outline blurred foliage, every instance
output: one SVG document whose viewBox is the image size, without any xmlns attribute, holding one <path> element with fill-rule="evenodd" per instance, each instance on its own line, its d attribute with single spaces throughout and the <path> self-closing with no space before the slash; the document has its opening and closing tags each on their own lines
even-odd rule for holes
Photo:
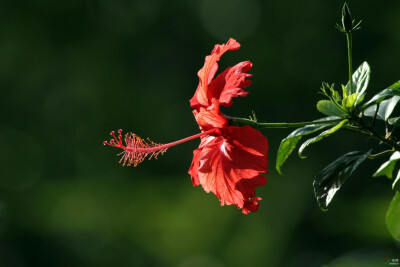
<svg viewBox="0 0 400 267">
<path fill-rule="evenodd" d="M 256 190 L 263 199 L 258 213 L 245 216 L 234 207 L 221 207 L 216 197 L 192 186 L 187 172 L 197 140 L 174 148 L 158 160 L 146 161 L 137 168 L 120 167 L 114 150 L 102 146 L 111 130 L 123 129 L 162 143 L 172 141 L 198 132 L 188 101 L 197 87 L 197 73 L 215 43 L 225 42 L 231 36 L 242 44 L 241 51 L 230 52 L 221 62 L 222 68 L 249 59 L 254 65 L 250 96 L 236 100 L 228 115 L 246 117 L 255 109 L 260 122 L 311 120 L 319 116 L 315 106 L 321 81 L 347 81 L 346 45 L 341 33 L 334 29 L 343 1 L 295 1 L 227 0 L 168 1 L 152 0 L 21 1 L 0 1 L 0 110 L 3 115 L 0 130 L 1 157 L 0 166 L 0 265 L 7 266 L 320 266 L 346 266 L 343 262 L 380 263 L 384 257 L 399 257 L 398 246 L 385 228 L 384 216 L 393 194 L 386 179 L 370 178 L 377 165 L 357 172 L 341 191 L 340 195 L 327 213 L 322 213 L 314 199 L 311 183 L 317 171 L 347 150 L 358 149 L 369 142 L 352 133 L 342 132 L 308 151 L 311 160 L 303 161 L 294 157 L 288 160 L 284 176 L 279 176 L 272 166 L 280 140 L 290 131 L 264 130 L 270 142 L 270 169 L 267 186 Z M 354 64 L 358 65 L 367 58 L 374 73 L 370 81 L 369 97 L 392 81 L 398 80 L 400 48 L 400 2 L 395 0 L 372 4 L 359 0 L 350 0 L 353 15 L 363 20 L 362 28 L 354 38 Z"/>
</svg>

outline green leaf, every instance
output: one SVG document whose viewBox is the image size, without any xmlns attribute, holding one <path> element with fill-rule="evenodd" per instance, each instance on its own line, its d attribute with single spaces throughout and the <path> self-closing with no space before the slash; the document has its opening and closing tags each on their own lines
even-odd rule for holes
<svg viewBox="0 0 400 267">
<path fill-rule="evenodd" d="M 396 96 L 400 96 L 400 88 L 388 88 L 383 90 L 377 94 L 360 108 L 363 110 L 372 105 L 375 104 L 382 102 L 385 98 L 390 97 Z"/>
<path fill-rule="evenodd" d="M 380 108 L 380 104 L 379 103 L 379 109 L 377 114 L 376 111 L 378 105 L 376 104 L 366 108 L 363 112 L 363 116 L 372 117 L 372 118 L 375 117 L 375 112 L 376 114 L 376 118 L 382 120 L 384 120 L 384 114 L 383 109 Z"/>
<path fill-rule="evenodd" d="M 331 89 L 331 91 L 332 97 L 334 101 L 338 102 L 342 101 L 342 98 L 339 93 L 335 90 Z"/>
<path fill-rule="evenodd" d="M 392 178 L 392 174 L 395 167 L 396 161 L 398 161 L 400 158 L 400 152 L 396 151 L 391 155 L 391 156 L 389 160 L 382 164 L 379 168 L 373 175 L 373 177 L 383 176 L 387 176 L 390 180 Z"/>
<path fill-rule="evenodd" d="M 367 88 L 369 82 L 370 74 L 370 68 L 367 62 L 363 62 L 353 74 L 352 76 L 353 88 L 354 89 L 355 87 L 355 92 L 350 92 L 350 83 L 348 82 L 346 86 L 348 96 L 349 95 L 353 93 L 359 93 L 359 94 L 355 102 L 356 105 L 360 100 L 362 94 L 364 94 Z"/>
<path fill-rule="evenodd" d="M 400 185 L 400 169 L 397 174 L 396 179 L 394 181 L 392 185 L 392 189 L 396 191 L 399 191 Z"/>
<path fill-rule="evenodd" d="M 363 102 L 364 99 L 366 94 L 365 93 L 360 95 L 359 95 L 354 106 L 358 106 L 359 104 Z"/>
<path fill-rule="evenodd" d="M 320 112 L 329 116 L 335 116 L 342 117 L 346 115 L 346 113 L 337 107 L 332 101 L 328 100 L 320 100 L 317 104 L 317 108 Z"/>
<path fill-rule="evenodd" d="M 328 206 L 332 200 L 337 191 L 340 189 L 343 184 L 351 175 L 360 164 L 367 159 L 370 154 L 372 150 L 366 152 L 358 151 L 354 151 L 343 155 L 327 166 L 321 171 L 316 179 L 313 183 L 314 190 L 315 196 L 319 205 L 322 211 L 326 211 Z"/>
<path fill-rule="evenodd" d="M 330 136 L 332 134 L 337 131 L 348 123 L 348 119 L 345 119 L 338 124 L 331 128 L 323 132 L 317 136 L 313 138 L 306 140 L 301 146 L 298 152 L 299 157 L 302 158 L 306 158 L 306 157 L 302 155 L 304 149 L 307 147 L 311 144 L 319 141 L 326 137 Z"/>
<path fill-rule="evenodd" d="M 399 126 L 400 124 L 400 117 L 393 117 L 395 118 L 391 118 L 388 120 L 389 124 L 393 125 L 394 126 Z"/>
<path fill-rule="evenodd" d="M 385 121 L 387 121 L 392 113 L 395 107 L 399 101 L 400 100 L 400 96 L 393 96 L 392 98 L 388 100 L 387 106 L 385 110 L 385 114 L 384 117 Z"/>
<path fill-rule="evenodd" d="M 295 148 L 297 144 L 301 138 L 301 136 L 293 136 L 295 137 L 287 138 L 283 139 L 278 150 L 277 158 L 276 163 L 276 169 L 281 176 L 282 174 L 281 168 L 283 164 Z M 318 128 L 316 131 L 323 128 Z M 328 126 L 323 127 L 324 128 Z"/>
<path fill-rule="evenodd" d="M 387 121 L 394 110 L 395 106 L 396 106 L 400 99 L 400 96 L 394 96 L 391 98 L 380 102 L 378 111 L 377 116 L 378 119 L 382 120 Z M 376 109 L 378 105 L 376 104 L 365 109 L 363 114 L 366 116 L 370 117 L 374 117 L 375 115 Z"/>
<path fill-rule="evenodd" d="M 400 89 L 400 80 L 390 86 L 389 87 L 389 88 L 396 89 Z"/>
<path fill-rule="evenodd" d="M 386 225 L 393 238 L 399 241 L 400 241 L 400 192 L 396 192 L 394 197 L 393 198 L 386 215 Z"/>
<path fill-rule="evenodd" d="M 355 93 L 343 98 L 342 105 L 346 110 L 350 111 L 354 106 L 359 95 L 359 93 Z"/>
<path fill-rule="evenodd" d="M 343 98 L 346 98 L 348 96 L 347 89 L 342 83 L 341 87 L 342 85 Z"/>
<path fill-rule="evenodd" d="M 282 140 L 277 154 L 276 167 L 277 171 L 282 175 L 281 168 L 283 164 L 295 148 L 298 142 L 303 136 L 311 134 L 333 125 L 338 122 L 330 122 L 332 123 L 327 122 L 326 124 L 318 124 L 308 125 L 304 127 L 297 129 L 294 131 L 284 139 Z M 321 119 L 315 121 L 327 121 L 337 119 L 337 117 L 329 117 Z"/>
</svg>

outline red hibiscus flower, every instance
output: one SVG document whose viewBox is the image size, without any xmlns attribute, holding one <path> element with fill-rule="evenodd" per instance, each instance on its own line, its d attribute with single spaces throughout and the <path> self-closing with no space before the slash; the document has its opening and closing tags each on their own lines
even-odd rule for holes
<svg viewBox="0 0 400 267">
<path fill-rule="evenodd" d="M 234 204 L 245 213 L 257 211 L 261 198 L 255 196 L 255 187 L 266 184 L 266 178 L 259 173 L 267 173 L 267 163 L 268 143 L 266 138 L 258 131 L 248 126 L 241 127 L 229 126 L 228 121 L 220 111 L 219 105 L 226 106 L 232 106 L 232 97 L 245 96 L 249 93 L 243 90 L 252 83 L 245 78 L 252 76 L 246 72 L 253 66 L 248 60 L 226 69 L 213 80 L 218 67 L 218 62 L 221 56 L 229 50 L 236 50 L 240 48 L 240 44 L 231 38 L 226 44 L 215 46 L 211 54 L 206 57 L 204 67 L 198 72 L 199 84 L 194 96 L 190 101 L 191 106 L 196 109 L 193 112 L 200 129 L 204 131 L 217 128 L 218 131 L 202 136 L 199 148 L 195 150 L 193 160 L 189 173 L 195 186 L 201 184 L 206 192 L 213 192 L 220 200 L 222 205 Z"/>
<path fill-rule="evenodd" d="M 206 192 L 213 192 L 219 199 L 222 205 L 236 205 L 244 214 L 257 211 L 261 198 L 255 196 L 255 187 L 266 184 L 266 178 L 259 173 L 267 173 L 267 165 L 268 141 L 260 132 L 248 126 L 241 127 L 230 126 L 227 117 L 220 110 L 220 105 L 227 107 L 233 104 L 232 97 L 245 96 L 249 93 L 242 89 L 247 87 L 252 83 L 245 78 L 252 76 L 246 72 L 252 68 L 251 62 L 245 61 L 227 69 L 213 79 L 218 69 L 218 61 L 226 51 L 240 49 L 240 44 L 231 38 L 226 44 L 215 46 L 211 54 L 206 57 L 204 66 L 198 73 L 200 82 L 194 95 L 190 102 L 196 120 L 202 133 L 168 144 L 157 144 L 151 141 L 145 141 L 133 133 L 125 135 L 125 146 L 122 139 L 122 130 L 119 130 L 118 139 L 112 131 L 113 140 L 103 144 L 123 149 L 120 162 L 124 165 L 132 165 L 136 166 L 147 157 L 152 158 L 164 153 L 169 147 L 200 137 L 201 141 L 198 149 L 194 150 L 192 163 L 189 171 L 194 187 L 201 184 Z"/>
</svg>

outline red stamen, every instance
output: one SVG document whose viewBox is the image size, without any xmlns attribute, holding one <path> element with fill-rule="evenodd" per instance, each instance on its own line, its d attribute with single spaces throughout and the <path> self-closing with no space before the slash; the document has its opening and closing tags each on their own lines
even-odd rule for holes
<svg viewBox="0 0 400 267">
<path fill-rule="evenodd" d="M 154 142 L 147 138 L 147 142 L 135 134 L 134 133 L 126 134 L 124 139 L 126 145 L 123 145 L 122 138 L 122 132 L 121 128 L 118 132 L 119 133 L 118 138 L 115 136 L 115 132 L 113 131 L 109 134 L 114 138 L 109 141 L 111 142 L 104 141 L 103 144 L 123 149 L 124 151 L 117 155 L 122 155 L 120 162 L 124 167 L 125 165 L 129 166 L 133 165 L 135 167 L 142 162 L 143 162 L 146 157 L 149 156 L 149 161 L 152 157 L 156 159 L 159 154 L 163 155 L 168 148 L 200 137 L 209 134 L 216 132 L 217 128 L 209 130 L 183 139 L 177 141 L 166 144 L 159 144 Z"/>
</svg>

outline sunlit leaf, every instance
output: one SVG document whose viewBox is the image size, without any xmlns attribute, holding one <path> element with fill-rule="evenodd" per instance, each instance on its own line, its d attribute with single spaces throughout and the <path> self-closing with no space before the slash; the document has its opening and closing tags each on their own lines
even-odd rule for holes
<svg viewBox="0 0 400 267">
<path fill-rule="evenodd" d="M 360 108 L 363 110 L 372 105 L 375 104 L 379 103 L 385 99 L 389 97 L 396 96 L 400 96 L 400 89 L 397 85 L 400 81 L 395 84 L 391 86 L 394 88 L 389 87 L 389 88 L 383 90 L 377 94 Z"/>
<path fill-rule="evenodd" d="M 313 183 L 314 190 L 317 201 L 319 205 L 322 210 L 326 211 L 328 206 L 332 200 L 337 191 L 340 189 L 343 184 L 351 175 L 360 164 L 367 159 L 370 154 L 372 150 L 366 152 L 358 151 L 350 152 L 343 155 L 333 162 L 327 166 L 321 171 L 316 179 Z"/>
<path fill-rule="evenodd" d="M 380 102 L 378 111 L 377 116 L 378 119 L 382 120 L 387 121 L 394 110 L 395 106 L 396 106 L 400 99 L 400 96 L 394 96 L 391 98 Z M 366 116 L 370 117 L 374 117 L 376 112 L 377 104 L 375 104 L 365 109 L 363 114 Z"/>
<path fill-rule="evenodd" d="M 400 124 L 400 117 L 393 117 L 395 118 L 391 118 L 388 120 L 389 124 L 393 125 L 394 126 L 399 126 Z"/>
<path fill-rule="evenodd" d="M 342 83 L 341 87 L 342 85 L 343 98 L 347 97 L 348 95 L 346 85 L 345 87 Z"/>
<path fill-rule="evenodd" d="M 306 158 L 302 154 L 305 148 L 311 144 L 319 141 L 329 136 L 344 126 L 347 125 L 348 121 L 349 120 L 345 119 L 333 127 L 323 132 L 317 136 L 313 138 L 306 140 L 301 146 L 298 152 L 298 153 L 301 158 Z"/>
<path fill-rule="evenodd" d="M 335 116 L 342 117 L 346 115 L 346 113 L 337 107 L 332 101 L 328 100 L 320 100 L 317 104 L 317 108 L 320 112 L 329 116 Z"/>
<path fill-rule="evenodd" d="M 392 154 L 392 155 L 389 160 L 382 164 L 379 168 L 373 175 L 373 177 L 384 176 L 386 176 L 391 179 L 393 174 L 393 171 L 395 167 L 396 163 L 400 158 L 400 152 L 396 151 Z"/>
<path fill-rule="evenodd" d="M 326 128 L 333 125 L 338 122 L 328 122 L 325 124 L 316 124 L 310 125 L 297 129 L 294 131 L 284 139 L 281 142 L 280 146 L 278 150 L 276 164 L 276 170 L 282 175 L 281 168 L 283 164 L 295 148 L 298 142 L 303 136 L 308 135 Z M 327 117 L 316 121 L 327 121 L 336 119 L 339 117 Z"/>
<path fill-rule="evenodd" d="M 350 92 L 350 86 L 349 81 L 346 86 L 348 96 L 349 95 L 353 93 L 359 93 L 359 94 L 355 102 L 355 104 L 359 103 L 361 97 L 365 92 L 367 88 L 369 82 L 370 74 L 370 68 L 367 62 L 363 62 L 352 75 L 353 88 L 354 92 Z"/>
<path fill-rule="evenodd" d="M 383 109 L 380 108 L 380 104 L 379 103 L 379 109 L 377 114 L 376 111 L 378 105 L 376 104 L 367 108 L 363 111 L 363 115 L 369 117 L 375 117 L 375 113 L 377 119 L 384 120 L 384 113 Z"/>
<path fill-rule="evenodd" d="M 400 89 L 400 80 L 390 86 L 389 87 L 389 88 L 396 89 Z"/>
<path fill-rule="evenodd" d="M 355 104 L 353 105 L 355 106 L 359 105 L 362 101 L 363 103 L 366 94 L 365 93 L 358 96 Z"/>
<path fill-rule="evenodd" d="M 282 174 L 281 168 L 283 164 L 295 148 L 298 142 L 301 138 L 301 136 L 293 136 L 295 137 L 287 138 L 283 139 L 278 150 L 277 158 L 276 163 L 276 169 L 281 176 Z M 319 125 L 320 126 L 313 131 L 317 131 L 319 130 L 328 127 Z"/>
<path fill-rule="evenodd" d="M 399 101 L 400 100 L 400 96 L 395 96 L 390 99 L 389 99 L 385 112 L 385 116 L 384 114 L 385 121 L 387 121 L 392 113 L 395 107 Z"/>
<path fill-rule="evenodd" d="M 392 189 L 396 191 L 399 191 L 400 185 L 400 169 L 397 174 L 396 179 L 394 181 L 392 185 Z"/>
<path fill-rule="evenodd" d="M 343 97 L 342 106 L 347 110 L 349 110 L 353 108 L 357 99 L 359 95 L 359 93 L 355 93 L 353 94 L 352 94 L 344 98 Z"/>
<path fill-rule="evenodd" d="M 342 101 L 342 97 L 340 95 L 336 90 L 331 89 L 332 97 L 336 102 L 338 102 Z"/>
</svg>

